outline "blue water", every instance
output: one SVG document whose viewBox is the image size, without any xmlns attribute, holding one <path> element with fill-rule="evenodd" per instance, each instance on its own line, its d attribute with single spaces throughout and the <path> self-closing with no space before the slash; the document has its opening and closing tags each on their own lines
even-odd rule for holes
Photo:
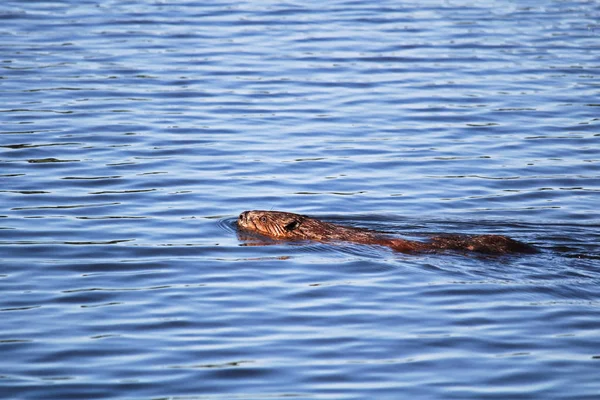
<svg viewBox="0 0 600 400">
<path fill-rule="evenodd" d="M 600 394 L 600 7 L 595 1 L 316 1 L 4 1 L 0 5 L 0 372 L 0 397 L 8 399 L 402 399 L 597 399 Z M 298 212 L 336 222 L 422 239 L 443 232 L 504 234 L 539 247 L 536 255 L 493 257 L 440 254 L 403 255 L 384 248 L 348 244 L 290 243 L 255 246 L 238 233 L 234 220 L 241 211 L 260 208 Z"/>
</svg>

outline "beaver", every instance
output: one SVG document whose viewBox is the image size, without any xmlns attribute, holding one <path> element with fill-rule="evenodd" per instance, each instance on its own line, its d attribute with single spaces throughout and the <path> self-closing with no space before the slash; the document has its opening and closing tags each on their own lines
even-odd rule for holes
<svg viewBox="0 0 600 400">
<path fill-rule="evenodd" d="M 323 242 L 351 242 L 360 244 L 385 246 L 402 253 L 430 252 L 448 250 L 473 252 L 489 254 L 528 253 L 533 253 L 537 250 L 529 245 L 501 235 L 486 234 L 482 235 L 470 235 L 448 234 L 433 236 L 426 242 L 414 241 L 397 238 L 390 238 L 384 233 L 372 230 L 345 226 L 326 222 L 303 215 L 279 211 L 252 210 L 242 212 L 238 219 L 238 227 L 243 230 L 260 234 L 276 240 L 307 240 Z"/>
</svg>

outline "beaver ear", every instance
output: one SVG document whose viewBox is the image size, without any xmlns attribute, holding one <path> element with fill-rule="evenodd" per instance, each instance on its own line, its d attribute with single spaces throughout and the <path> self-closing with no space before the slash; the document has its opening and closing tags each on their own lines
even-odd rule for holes
<svg viewBox="0 0 600 400">
<path fill-rule="evenodd" d="M 284 228 L 287 232 L 292 231 L 297 228 L 300 224 L 300 222 L 296 220 L 293 221 L 287 224 Z"/>
</svg>

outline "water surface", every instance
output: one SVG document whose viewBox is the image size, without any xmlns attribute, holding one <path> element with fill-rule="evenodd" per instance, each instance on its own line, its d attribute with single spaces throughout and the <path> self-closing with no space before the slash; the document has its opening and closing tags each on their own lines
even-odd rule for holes
<svg viewBox="0 0 600 400">
<path fill-rule="evenodd" d="M 600 251 L 600 195 L 600 6 L 594 1 L 406 1 L 251 2 L 205 1 L 5 1 L 0 6 L 0 321 L 0 390 L 9 399 L 256 399 L 261 398 L 364 399 L 596 399 L 600 391 Z M 443 232 L 504 234 L 539 247 L 537 255 L 492 257 L 440 254 L 402 255 L 384 248 L 343 244 L 277 244 L 256 247 L 238 237 L 235 220 L 240 211 L 258 208 L 300 212 L 335 222 L 419 238 Z"/>
</svg>

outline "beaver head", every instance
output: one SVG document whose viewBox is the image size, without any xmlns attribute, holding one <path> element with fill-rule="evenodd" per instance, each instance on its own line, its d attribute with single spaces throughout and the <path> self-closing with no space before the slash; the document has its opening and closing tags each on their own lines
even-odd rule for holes
<svg viewBox="0 0 600 400">
<path fill-rule="evenodd" d="M 297 230 L 308 217 L 301 215 L 291 213 L 276 211 L 271 211 L 256 210 L 252 211 L 246 211 L 241 213 L 238 219 L 238 226 L 242 229 L 258 233 L 276 239 L 295 239 L 301 236 Z"/>
</svg>

